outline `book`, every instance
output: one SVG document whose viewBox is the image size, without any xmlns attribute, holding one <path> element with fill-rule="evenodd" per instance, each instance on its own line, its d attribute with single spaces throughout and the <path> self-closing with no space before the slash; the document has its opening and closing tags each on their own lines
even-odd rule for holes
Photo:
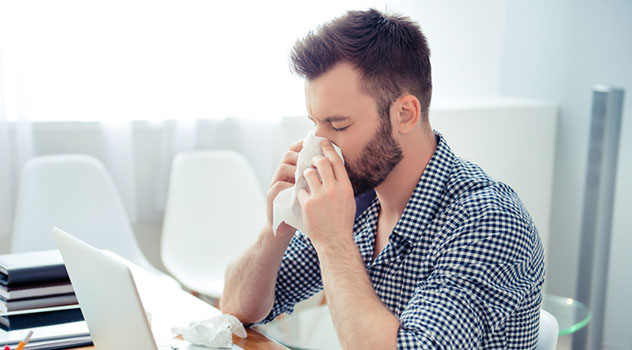
<svg viewBox="0 0 632 350">
<path fill-rule="evenodd" d="M 30 341 L 25 348 L 30 350 L 35 349 L 51 349 L 64 348 L 83 345 L 87 345 L 91 342 L 89 332 L 85 321 L 81 321 L 54 325 L 37 327 L 28 329 L 14 330 L 8 331 L 0 329 L 0 346 L 6 344 L 13 348 L 17 346 L 20 341 L 24 339 L 29 330 L 33 330 L 33 335 Z"/>
<path fill-rule="evenodd" d="M 90 335 L 83 335 L 85 336 L 70 337 L 51 340 L 33 341 L 32 340 L 25 346 L 24 350 L 45 350 L 64 349 L 80 347 L 93 345 Z"/>
<path fill-rule="evenodd" d="M 40 251 L 21 253 L 6 254 L 0 255 L 0 285 L 9 286 L 13 286 L 21 284 L 33 284 L 39 282 L 70 281 L 59 250 L 48 250 L 46 251 Z"/>
<path fill-rule="evenodd" d="M 66 294 L 25 299 L 17 299 L 7 300 L 1 297 L 0 298 L 0 313 L 5 313 L 11 311 L 24 310 L 57 306 L 77 304 L 77 299 L 74 293 Z"/>
<path fill-rule="evenodd" d="M 9 286 L 0 285 L 0 297 L 6 300 L 20 299 L 67 294 L 75 292 L 70 282 L 71 281 L 61 282 L 44 284 L 26 285 L 21 285 L 13 287 Z"/>
<path fill-rule="evenodd" d="M 84 320 L 79 305 L 69 305 L 71 306 L 66 306 L 27 310 L 29 311 L 17 311 L 0 314 L 0 329 L 7 330 L 7 331 L 38 327 L 80 321 Z"/>
</svg>

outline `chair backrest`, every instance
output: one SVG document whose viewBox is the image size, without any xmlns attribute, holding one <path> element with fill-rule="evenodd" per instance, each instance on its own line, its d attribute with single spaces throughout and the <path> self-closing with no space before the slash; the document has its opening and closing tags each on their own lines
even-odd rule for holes
<svg viewBox="0 0 632 350">
<path fill-rule="evenodd" d="M 539 333 L 538 340 L 536 348 L 538 350 L 555 350 L 557 343 L 559 331 L 559 326 L 558 322 L 555 317 L 545 310 L 541 309 L 540 312 L 540 318 Z"/>
<path fill-rule="evenodd" d="M 83 155 L 53 155 L 32 158 L 26 164 L 21 175 L 16 208 L 11 251 L 16 252 L 51 249 L 57 249 L 52 232 L 52 227 L 57 226 L 74 233 L 81 239 L 101 249 L 108 249 L 143 267 L 156 271 L 144 257 L 138 245 L 119 195 L 105 167 L 94 157 Z"/>
<path fill-rule="evenodd" d="M 245 158 L 237 152 L 219 150 L 181 153 L 174 159 L 171 174 L 162 235 L 161 254 L 163 262 L 168 271 L 186 287 L 209 296 L 219 297 L 223 288 L 223 277 L 228 262 L 245 249 L 256 237 L 263 226 L 265 219 L 265 202 L 262 189 L 251 167 Z"/>
</svg>

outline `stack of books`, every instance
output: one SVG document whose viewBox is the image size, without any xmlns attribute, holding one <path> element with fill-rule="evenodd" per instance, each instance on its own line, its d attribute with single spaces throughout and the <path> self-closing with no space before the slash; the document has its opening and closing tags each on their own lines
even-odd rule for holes
<svg viewBox="0 0 632 350">
<path fill-rule="evenodd" d="M 18 346 L 19 342 L 23 340 L 30 331 L 34 331 L 31 339 L 24 349 L 27 350 L 37 350 L 66 349 L 64 348 L 92 345 L 92 341 L 86 324 L 83 320 L 78 322 L 73 322 L 56 325 L 38 327 L 27 330 L 27 329 L 8 331 L 4 331 L 0 330 L 0 343 L 9 345 L 12 349 Z"/>
<path fill-rule="evenodd" d="M 61 256 L 58 250 L 45 251 L 0 255 L 0 330 L 9 331 L 75 322 L 84 320 Z"/>
</svg>

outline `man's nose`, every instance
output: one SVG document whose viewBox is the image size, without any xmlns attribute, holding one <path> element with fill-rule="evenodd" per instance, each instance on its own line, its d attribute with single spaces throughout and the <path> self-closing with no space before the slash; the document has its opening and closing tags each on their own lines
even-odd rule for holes
<svg viewBox="0 0 632 350">
<path fill-rule="evenodd" d="M 315 128 L 314 135 L 318 137 L 323 137 L 329 139 L 329 135 L 330 136 L 324 125 L 320 124 L 321 125 L 316 125 Z"/>
<path fill-rule="evenodd" d="M 329 130 L 325 127 L 319 127 L 321 128 L 316 127 L 314 134 L 314 135 L 318 137 L 322 137 L 328 140 L 335 145 L 337 145 L 337 142 L 335 133 L 331 130 Z"/>
</svg>

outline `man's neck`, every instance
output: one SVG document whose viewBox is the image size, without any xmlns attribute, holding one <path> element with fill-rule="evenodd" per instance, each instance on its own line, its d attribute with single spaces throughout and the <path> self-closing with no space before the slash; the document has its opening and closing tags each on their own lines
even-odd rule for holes
<svg viewBox="0 0 632 350">
<path fill-rule="evenodd" d="M 421 175 L 435 152 L 437 146 L 437 142 L 433 133 L 424 133 L 423 137 L 412 138 L 402 145 L 403 157 L 399 164 L 395 167 L 384 182 L 374 189 L 380 202 L 380 220 L 385 219 L 389 221 L 397 221 L 402 214 L 407 204 L 410 197 L 419 181 Z"/>
</svg>

